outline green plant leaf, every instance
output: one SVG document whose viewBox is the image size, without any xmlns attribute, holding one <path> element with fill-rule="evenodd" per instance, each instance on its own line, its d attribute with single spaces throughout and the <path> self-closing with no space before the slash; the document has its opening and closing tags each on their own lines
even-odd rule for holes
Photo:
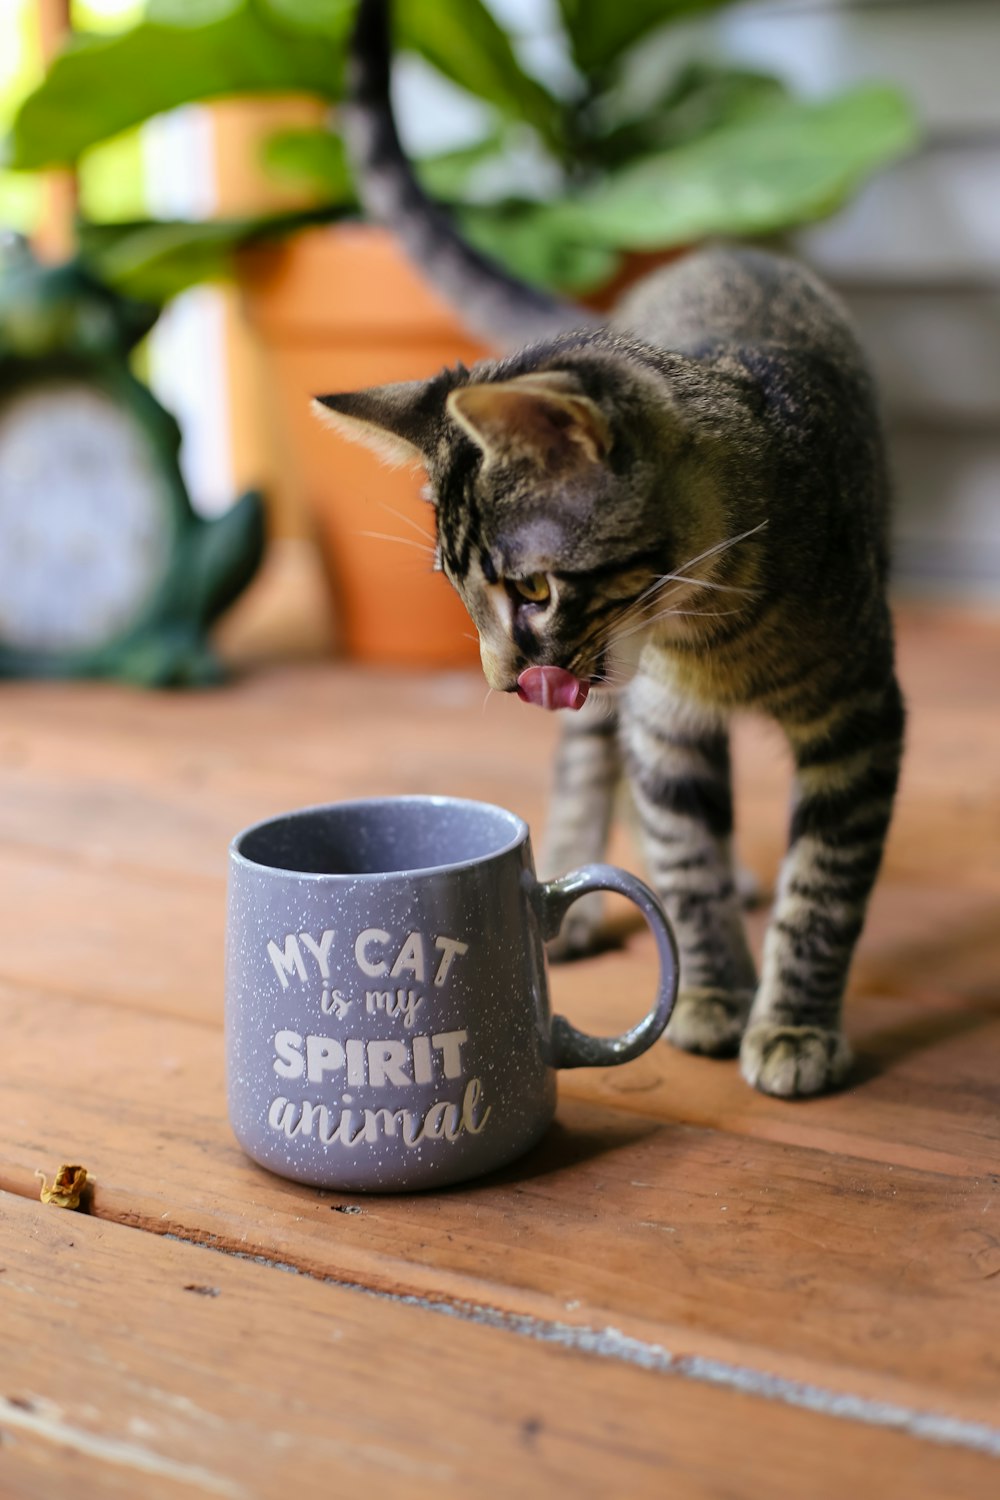
<svg viewBox="0 0 1000 1500">
<path fill-rule="evenodd" d="M 85 150 L 160 112 L 187 103 L 241 93 L 304 92 L 335 100 L 341 92 L 345 51 L 354 8 L 353 0 L 151 0 L 149 18 L 122 34 L 77 36 L 52 64 L 43 83 L 22 103 L 5 146 L 3 164 L 19 170 L 74 163 Z M 563 143 L 561 107 L 552 95 L 519 67 L 507 35 L 479 0 L 405 0 L 397 7 L 398 42 L 422 53 L 437 69 L 508 116 L 531 124 L 551 145 Z"/>
<path fill-rule="evenodd" d="M 346 38 L 353 16 L 356 0 L 256 0 L 255 6 L 262 18 L 288 30 L 302 34 L 319 35 L 341 42 Z M 198 29 L 242 9 L 243 0 L 145 0 L 144 19 L 184 28 Z"/>
<path fill-rule="evenodd" d="M 786 84 L 773 75 L 692 61 L 670 79 L 659 98 L 647 103 L 638 114 L 630 97 L 626 77 L 610 94 L 595 101 L 593 136 L 590 146 L 591 155 L 608 168 L 654 152 L 672 149 L 727 125 L 767 113 L 792 97 Z"/>
<path fill-rule="evenodd" d="M 146 0 L 142 10 L 142 19 L 174 27 L 196 29 L 219 20 L 240 9 L 242 0 Z"/>
<path fill-rule="evenodd" d="M 575 62 L 583 74 L 598 75 L 607 71 L 620 55 L 647 35 L 681 17 L 702 11 L 720 8 L 727 0 L 557 0 Z"/>
<path fill-rule="evenodd" d="M 272 19 L 261 0 L 240 0 L 218 18 L 196 27 L 147 21 L 120 35 L 77 37 L 53 63 L 43 83 L 22 103 L 7 141 L 2 165 L 23 170 L 73 163 L 88 148 L 160 112 L 190 102 L 246 92 L 306 92 L 332 98 L 337 96 L 343 72 L 343 46 L 314 33 L 295 34 Z"/>
<path fill-rule="evenodd" d="M 653 250 L 696 241 L 710 234 L 761 234 L 819 218 L 835 208 L 874 170 L 913 146 L 917 133 L 913 112 L 902 95 L 888 86 L 864 85 L 823 103 L 784 102 L 756 119 L 738 121 L 672 151 L 651 155 L 608 175 L 602 181 L 549 209 L 554 232 L 610 247 Z"/>
<path fill-rule="evenodd" d="M 552 148 L 564 150 L 565 140 L 562 122 L 562 106 L 544 86 L 520 69 L 507 34 L 480 0 L 398 0 L 394 10 L 395 44 L 421 53 L 439 71 L 475 95 L 498 108 L 505 116 L 532 124 Z"/>
<path fill-rule="evenodd" d="M 584 242 L 567 234 L 546 205 L 524 204 L 467 207 L 456 212 L 462 230 L 473 245 L 496 259 L 510 271 L 532 284 L 572 293 L 587 292 L 610 278 L 620 263 L 620 255 L 609 246 Z"/>
<path fill-rule="evenodd" d="M 505 139 L 503 130 L 496 130 L 475 144 L 431 156 L 420 158 L 414 165 L 421 184 L 432 197 L 448 201 L 460 200 L 467 191 L 471 179 L 486 162 L 499 159 L 504 149 Z"/>
<path fill-rule="evenodd" d="M 265 142 L 261 154 L 262 165 L 278 179 L 310 187 L 333 204 L 357 204 L 352 177 L 341 137 L 332 130 L 317 127 L 313 128 L 288 128 L 272 133 Z"/>
<path fill-rule="evenodd" d="M 330 129 L 317 127 L 284 129 L 271 135 L 265 143 L 262 153 L 262 164 L 277 178 L 313 189 L 331 204 L 356 207 L 357 200 L 342 138 Z M 486 161 L 498 157 L 503 145 L 503 133 L 498 131 L 469 146 L 419 159 L 413 164 L 422 184 L 434 198 L 449 200 L 461 198 L 473 173 Z"/>
<path fill-rule="evenodd" d="M 81 223 L 78 232 L 81 258 L 89 271 L 119 292 L 146 302 L 161 305 L 187 287 L 207 281 L 230 279 L 233 275 L 235 254 L 240 248 L 271 239 L 281 239 L 309 225 L 329 222 L 338 216 L 338 210 L 327 207 L 281 214 L 213 221 L 140 221 L 116 224 Z"/>
<path fill-rule="evenodd" d="M 263 9 L 271 14 L 275 21 L 297 32 L 319 34 L 340 42 L 345 42 L 353 20 L 355 0 L 261 0 Z"/>
</svg>

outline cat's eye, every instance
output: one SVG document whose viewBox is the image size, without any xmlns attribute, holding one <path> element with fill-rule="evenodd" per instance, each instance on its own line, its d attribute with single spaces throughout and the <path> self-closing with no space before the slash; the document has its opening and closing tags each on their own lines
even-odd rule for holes
<svg viewBox="0 0 1000 1500">
<path fill-rule="evenodd" d="M 509 580 L 509 586 L 520 599 L 535 604 L 546 604 L 551 596 L 551 590 L 546 574 L 536 573 L 525 578 Z"/>
</svg>

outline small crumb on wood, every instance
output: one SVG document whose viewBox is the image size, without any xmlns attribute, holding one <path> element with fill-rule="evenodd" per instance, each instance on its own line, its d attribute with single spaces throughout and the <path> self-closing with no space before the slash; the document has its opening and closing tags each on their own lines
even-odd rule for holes
<svg viewBox="0 0 1000 1500">
<path fill-rule="evenodd" d="M 520 1427 L 521 1440 L 524 1446 L 531 1448 L 535 1446 L 537 1439 L 543 1428 L 543 1421 L 537 1417 L 530 1417 L 522 1420 Z"/>
<path fill-rule="evenodd" d="M 210 1285 L 192 1283 L 184 1285 L 184 1290 L 201 1296 L 213 1298 L 220 1295 L 221 1289 Z"/>
<path fill-rule="evenodd" d="M 41 1179 L 40 1201 L 44 1204 L 52 1204 L 61 1208 L 75 1210 L 79 1208 L 88 1183 L 88 1175 L 85 1167 L 75 1164 L 64 1164 L 59 1167 L 51 1185 L 47 1184 L 45 1174 L 41 1171 L 36 1171 L 35 1176 Z"/>
</svg>

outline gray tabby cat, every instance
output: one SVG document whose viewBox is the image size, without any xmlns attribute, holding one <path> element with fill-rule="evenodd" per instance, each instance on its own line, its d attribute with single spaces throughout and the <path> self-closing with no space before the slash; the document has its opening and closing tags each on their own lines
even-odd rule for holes
<svg viewBox="0 0 1000 1500">
<path fill-rule="evenodd" d="M 511 279 L 465 245 L 448 219 L 419 189 L 399 145 L 389 104 L 389 42 L 386 0 L 362 0 L 353 52 L 349 137 L 368 209 L 394 227 L 410 253 L 479 332 L 534 340 L 517 353 L 421 381 L 319 398 L 323 416 L 396 462 L 423 464 L 435 499 L 439 564 L 464 601 L 479 632 L 484 673 L 492 687 L 568 713 L 557 764 L 545 873 L 603 856 L 618 780 L 628 777 L 651 878 L 675 925 L 682 958 L 682 989 L 667 1036 L 679 1047 L 713 1056 L 740 1052 L 743 1074 L 761 1090 L 781 1096 L 811 1095 L 843 1082 L 851 1060 L 839 1018 L 847 973 L 881 857 L 897 784 L 904 720 L 886 592 L 887 484 L 875 397 L 862 356 L 840 305 L 812 274 L 785 259 L 748 249 L 705 249 L 653 274 L 626 298 L 605 326 Z M 795 792 L 789 840 L 759 979 L 746 941 L 731 855 L 732 813 L 728 722 L 735 709 L 763 710 L 782 726 L 795 756 Z M 580 908 L 562 937 L 564 951 L 584 952 L 595 940 L 595 912 Z"/>
</svg>

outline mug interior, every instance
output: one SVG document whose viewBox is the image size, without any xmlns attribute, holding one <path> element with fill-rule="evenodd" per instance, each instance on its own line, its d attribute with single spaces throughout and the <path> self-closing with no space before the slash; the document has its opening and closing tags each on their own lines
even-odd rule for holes
<svg viewBox="0 0 1000 1500">
<path fill-rule="evenodd" d="M 292 873 L 331 876 L 396 874 L 452 868 L 489 859 L 516 846 L 526 834 L 526 825 L 515 814 L 493 805 L 448 798 L 418 797 L 378 799 L 303 809 L 260 823 L 238 835 L 233 844 L 234 854 L 257 866 Z"/>
</svg>

